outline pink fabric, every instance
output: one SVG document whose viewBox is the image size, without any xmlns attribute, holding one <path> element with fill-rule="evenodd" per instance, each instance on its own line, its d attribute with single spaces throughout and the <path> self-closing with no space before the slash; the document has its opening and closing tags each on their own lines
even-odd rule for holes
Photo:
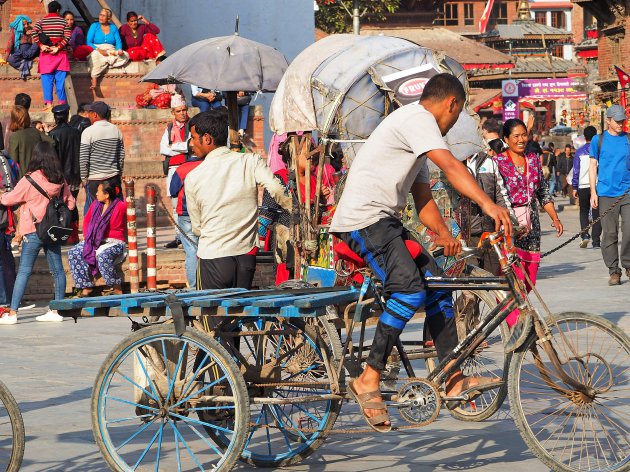
<svg viewBox="0 0 630 472">
<path fill-rule="evenodd" d="M 61 50 L 56 54 L 52 54 L 41 52 L 39 58 L 38 73 L 45 74 L 54 73 L 56 70 L 70 72 L 70 64 L 66 50 Z"/>
<path fill-rule="evenodd" d="M 525 271 L 534 285 L 536 284 L 537 274 L 539 268 L 541 256 L 540 253 L 525 251 L 517 248 L 517 253 L 522 262 Z M 523 273 L 519 267 L 514 266 L 514 270 L 516 275 L 520 280 L 524 281 L 527 293 L 531 291 L 532 287 L 526 279 Z M 512 327 L 516 322 L 520 313 L 518 309 L 516 309 L 507 316 L 506 321 L 509 327 Z"/>
<path fill-rule="evenodd" d="M 106 238 L 119 240 L 125 242 L 126 240 L 126 203 L 120 199 L 116 199 L 116 206 L 113 208 L 109 224 L 108 232 Z M 85 215 L 83 223 L 83 228 L 87 229 L 91 219 L 95 201 L 90 207 L 87 214 Z"/>
<path fill-rule="evenodd" d="M 186 138 L 185 133 L 186 122 L 182 123 L 178 122 L 177 120 L 173 120 L 173 125 L 172 126 L 170 139 L 171 143 L 180 143 L 184 142 L 185 138 Z"/>
<path fill-rule="evenodd" d="M 25 235 L 35 232 L 34 218 L 39 222 L 44 216 L 49 200 L 36 190 L 24 176 L 18 182 L 13 190 L 3 194 L 0 198 L 0 203 L 5 206 L 22 205 L 20 209 L 20 217 L 18 227 L 20 234 Z M 58 196 L 61 189 L 61 184 L 50 183 L 41 171 L 39 170 L 32 173 L 31 176 L 50 196 Z M 71 211 L 75 206 L 75 200 L 72 196 L 68 185 L 64 185 L 64 200 Z"/>
<path fill-rule="evenodd" d="M 267 161 L 268 166 L 274 174 L 280 170 L 287 169 L 283 161 L 282 162 L 282 157 L 279 153 L 279 148 L 282 143 L 288 138 L 286 133 L 279 135 L 274 133 L 272 136 L 271 142 L 268 150 Z"/>
</svg>

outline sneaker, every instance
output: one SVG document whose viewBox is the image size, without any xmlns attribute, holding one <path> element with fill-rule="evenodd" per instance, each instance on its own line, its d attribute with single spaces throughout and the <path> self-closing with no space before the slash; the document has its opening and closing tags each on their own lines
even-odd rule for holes
<svg viewBox="0 0 630 472">
<path fill-rule="evenodd" d="M 587 239 L 583 239 L 580 244 L 580 248 L 584 249 L 587 248 L 589 240 Z"/>
<path fill-rule="evenodd" d="M 12 316 L 8 313 L 3 313 L 0 317 L 0 324 L 9 325 L 16 324 L 17 322 L 17 317 L 16 315 L 12 315 Z"/>
<path fill-rule="evenodd" d="M 610 286 L 619 285 L 621 284 L 621 273 L 617 272 L 616 272 L 612 274 L 611 273 L 608 283 Z"/>
<path fill-rule="evenodd" d="M 172 241 L 171 241 L 164 245 L 164 248 L 169 249 L 174 249 L 178 247 L 181 243 L 179 240 L 175 239 Z"/>
<path fill-rule="evenodd" d="M 42 315 L 36 317 L 37 322 L 61 322 L 65 319 L 55 311 L 53 310 L 49 310 L 49 311 Z"/>
<path fill-rule="evenodd" d="M 625 271 L 626 275 L 630 280 L 630 268 L 626 268 Z"/>
<path fill-rule="evenodd" d="M 28 310 L 36 307 L 36 305 L 34 304 L 30 304 L 28 305 L 23 305 L 19 306 L 18 311 L 17 309 L 18 313 L 20 311 Z"/>
<path fill-rule="evenodd" d="M 601 247 L 600 243 L 593 242 L 592 244 L 592 248 L 595 249 L 600 249 Z"/>
</svg>

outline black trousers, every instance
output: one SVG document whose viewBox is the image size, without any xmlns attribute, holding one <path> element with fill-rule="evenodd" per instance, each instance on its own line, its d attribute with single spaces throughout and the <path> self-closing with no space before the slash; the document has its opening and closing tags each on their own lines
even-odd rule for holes
<svg viewBox="0 0 630 472">
<path fill-rule="evenodd" d="M 200 277 L 201 289 L 245 288 L 246 289 L 251 289 L 256 267 L 256 255 L 240 255 L 210 259 L 199 259 Z"/>
<path fill-rule="evenodd" d="M 405 240 L 411 239 L 399 219 L 390 217 L 382 219 L 365 228 L 355 231 L 337 234 L 353 251 L 364 258 L 376 276 L 383 282 L 385 294 L 387 299 L 385 309 L 379 319 L 367 362 L 374 369 L 380 371 L 384 369 L 388 358 L 396 344 L 406 324 L 418 309 L 424 306 L 426 314 L 425 322 L 434 341 L 438 357 L 441 360 L 453 350 L 458 342 L 452 298 L 452 291 L 425 289 L 425 276 L 442 275 L 441 271 L 431 256 L 423 251 L 414 261 L 405 245 Z"/>
<path fill-rule="evenodd" d="M 580 224 L 581 230 L 589 225 L 589 212 L 591 208 L 590 202 L 591 192 L 590 188 L 578 189 L 578 193 L 580 218 Z M 600 246 L 602 229 L 601 222 L 598 222 L 593 226 L 591 235 L 593 244 Z M 594 208 L 592 211 L 592 216 L 593 220 L 599 218 L 599 208 Z M 589 237 L 588 233 L 582 235 L 582 239 L 588 239 Z"/>
</svg>

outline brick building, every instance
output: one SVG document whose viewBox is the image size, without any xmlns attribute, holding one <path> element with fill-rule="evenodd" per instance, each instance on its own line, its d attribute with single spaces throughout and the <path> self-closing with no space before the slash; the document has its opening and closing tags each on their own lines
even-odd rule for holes
<svg viewBox="0 0 630 472">
<path fill-rule="evenodd" d="M 591 15 L 597 20 L 598 28 L 597 46 L 598 50 L 598 80 L 594 83 L 599 86 L 603 93 L 598 94 L 599 99 L 616 101 L 618 97 L 618 79 L 614 69 L 615 64 L 625 70 L 630 69 L 630 36 L 626 26 L 627 21 L 630 14 L 630 0 L 573 0 L 574 6 L 583 8 L 585 14 Z"/>
</svg>

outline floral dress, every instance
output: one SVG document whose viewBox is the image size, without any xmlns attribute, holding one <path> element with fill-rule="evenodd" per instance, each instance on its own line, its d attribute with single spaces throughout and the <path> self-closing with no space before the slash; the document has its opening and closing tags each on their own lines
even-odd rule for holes
<svg viewBox="0 0 630 472">
<path fill-rule="evenodd" d="M 541 161 L 535 153 L 526 154 L 526 167 L 523 173 L 516 168 L 507 152 L 497 155 L 494 159 L 503 178 L 512 207 L 526 206 L 530 201 L 530 218 L 532 225 L 532 230 L 526 235 L 514 241 L 516 248 L 526 251 L 540 253 L 541 229 L 539 215 L 539 205 L 543 208 L 546 204 L 554 201 L 549 191 L 548 182 L 543 178 Z"/>
</svg>

